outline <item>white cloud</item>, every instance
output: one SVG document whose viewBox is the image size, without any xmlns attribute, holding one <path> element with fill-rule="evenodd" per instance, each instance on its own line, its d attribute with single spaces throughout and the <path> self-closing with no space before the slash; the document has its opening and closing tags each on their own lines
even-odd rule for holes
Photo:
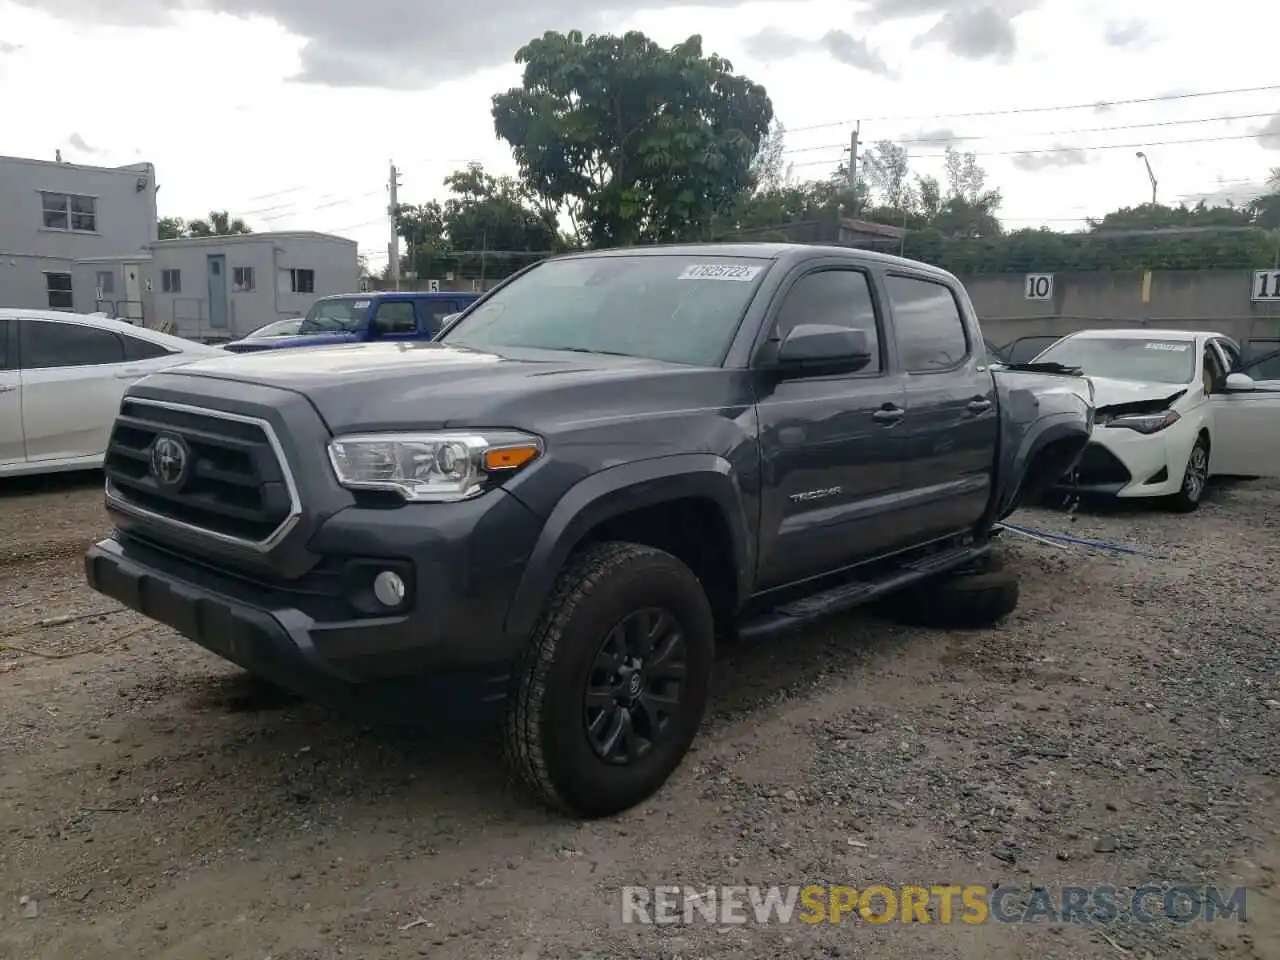
<svg viewBox="0 0 1280 960">
<path fill-rule="evenodd" d="M 1125 106 L 1114 102 L 1174 90 L 1257 86 L 1276 79 L 1263 60 L 1237 56 L 1238 30 L 1257 0 L 1223 0 L 1209 8 L 1192 0 L 1170 0 L 1161 6 L 1160 31 L 1146 47 L 1119 49 L 1097 43 L 1117 17 L 1143 12 L 1137 0 L 1082 7 L 1077 0 L 1005 5 L 989 0 L 777 0 L 762 2 L 645 0 L 603 20 L 600 7 L 559 0 L 486 14 L 484 2 L 440 18 L 428 0 L 396 19 L 391 0 L 319 5 L 301 0 L 224 0 L 225 13 L 209 12 L 214 0 L 137 0 L 109 5 L 90 0 L 0 0 L 5 45 L 23 48 L 0 59 L 7 153 L 50 158 L 76 134 L 98 164 L 156 163 L 161 214 L 190 217 L 226 207 L 258 229 L 330 229 L 355 238 L 377 259 L 385 256 L 388 159 L 402 167 L 402 200 L 415 203 L 443 194 L 443 176 L 472 159 L 504 173 L 513 169 L 508 148 L 493 136 L 489 97 L 519 81 L 514 49 L 547 28 L 641 29 L 666 44 L 700 32 L 706 46 L 767 87 L 786 127 L 795 177 L 825 176 L 840 160 L 854 120 L 862 119 L 862 142 L 899 138 L 933 140 L 909 145 L 915 172 L 940 175 L 945 141 L 976 154 L 1003 195 L 1010 225 L 1062 221 L 1141 201 L 1150 188 L 1133 148 L 1099 150 L 1109 144 L 1143 143 L 1167 197 L 1213 190 L 1219 182 L 1261 179 L 1275 160 L 1249 126 L 1220 123 L 1075 135 L 1070 130 L 1275 111 L 1277 92 Z M 916 47 L 915 39 L 980 7 L 1002 13 L 1014 34 L 1013 50 L 988 39 L 989 57 L 975 60 L 943 36 Z M 1018 168 L 1018 155 L 1061 144 L 1078 149 L 1090 162 L 1029 172 Z M 1111 103 L 1109 109 L 964 116 L 1009 107 Z M 798 38 L 793 57 L 759 55 L 761 33 Z M 1241 140 L 1162 146 L 1160 141 L 1245 134 Z M 294 81 L 347 69 L 337 88 Z M 392 88 L 376 90 L 346 84 L 371 78 Z M 822 43 L 827 36 L 847 37 L 861 46 Z M 856 72 L 838 60 L 866 60 Z M 1187 78 L 1187 62 L 1199 64 L 1195 80 Z M 895 78 L 878 71 L 877 62 L 891 65 Z"/>
</svg>

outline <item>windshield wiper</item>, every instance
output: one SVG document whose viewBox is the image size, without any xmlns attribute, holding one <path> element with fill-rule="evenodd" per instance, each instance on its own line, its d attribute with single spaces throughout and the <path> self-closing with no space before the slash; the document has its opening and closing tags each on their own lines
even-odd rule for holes
<svg viewBox="0 0 1280 960">
<path fill-rule="evenodd" d="M 617 351 L 593 349 L 582 347 L 558 347 L 554 348 L 542 348 L 571 352 L 589 354 L 595 354 L 633 358 L 635 355 Z"/>
</svg>

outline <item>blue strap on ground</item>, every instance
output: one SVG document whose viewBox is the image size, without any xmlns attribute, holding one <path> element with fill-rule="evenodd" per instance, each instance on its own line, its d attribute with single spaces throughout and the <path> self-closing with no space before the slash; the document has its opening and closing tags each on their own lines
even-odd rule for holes
<svg viewBox="0 0 1280 960">
<path fill-rule="evenodd" d="M 1122 546 L 1106 542 L 1077 537 L 1006 522 L 998 524 L 1011 530 L 1062 543 L 1088 547 L 1092 549 L 1100 550 L 1128 555 L 1141 556 L 1157 559 L 1166 559 L 1149 551 Z"/>
</svg>

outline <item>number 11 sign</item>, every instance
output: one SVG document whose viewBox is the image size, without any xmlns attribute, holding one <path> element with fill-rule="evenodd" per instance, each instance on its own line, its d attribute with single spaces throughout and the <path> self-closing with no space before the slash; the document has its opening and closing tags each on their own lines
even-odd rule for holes
<svg viewBox="0 0 1280 960">
<path fill-rule="evenodd" d="M 1254 271 L 1251 301 L 1275 301 L 1280 302 L 1280 270 L 1273 270 L 1269 271 Z"/>
</svg>

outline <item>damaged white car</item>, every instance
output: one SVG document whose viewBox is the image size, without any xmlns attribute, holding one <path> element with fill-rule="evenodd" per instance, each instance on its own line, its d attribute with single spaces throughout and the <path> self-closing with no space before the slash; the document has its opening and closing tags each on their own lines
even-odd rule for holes
<svg viewBox="0 0 1280 960">
<path fill-rule="evenodd" d="M 1244 370 L 1238 345 L 1218 333 L 1146 329 L 1081 331 L 1062 338 L 1037 356 L 1033 362 L 1077 368 L 1095 384 L 1096 415 L 1091 440 L 1069 480 L 1071 488 L 1082 493 L 1102 493 L 1124 498 L 1162 498 L 1173 510 L 1192 511 L 1200 505 L 1210 476 L 1280 477 L 1280 396 L 1277 384 L 1254 381 Z"/>
</svg>

